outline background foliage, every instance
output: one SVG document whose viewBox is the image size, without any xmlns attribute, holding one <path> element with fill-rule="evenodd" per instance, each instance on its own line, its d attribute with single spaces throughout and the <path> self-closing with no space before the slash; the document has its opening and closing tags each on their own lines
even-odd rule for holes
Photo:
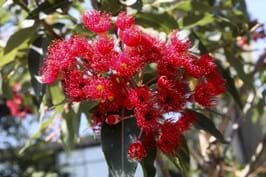
<svg viewBox="0 0 266 177">
<path fill-rule="evenodd" d="M 0 132 L 7 136 L 15 137 L 19 147 L 11 145 L 7 145 L 1 150 L 0 162 L 4 162 L 7 168 L 0 171 L 0 176 L 29 176 L 33 173 L 40 172 L 62 176 L 59 169 L 55 166 L 47 165 L 53 163 L 55 152 L 43 148 L 47 143 L 47 137 L 51 136 L 50 126 L 60 117 L 60 132 L 55 139 L 61 142 L 65 149 L 73 149 L 80 140 L 79 131 L 81 114 L 90 119 L 90 112 L 96 107 L 94 103 L 86 102 L 78 104 L 68 105 L 59 83 L 49 86 L 43 85 L 38 82 L 38 76 L 39 67 L 46 53 L 48 44 L 54 39 L 63 38 L 71 34 L 80 33 L 89 37 L 94 35 L 83 28 L 79 19 L 80 15 L 91 7 L 110 12 L 115 15 L 122 10 L 127 10 L 135 14 L 137 23 L 145 27 L 154 29 L 164 34 L 174 29 L 185 30 L 193 43 L 193 52 L 200 53 L 211 53 L 215 58 L 220 70 L 227 81 L 228 92 L 221 99 L 215 108 L 200 111 L 196 127 L 209 133 L 194 130 L 186 135 L 187 145 L 182 147 L 177 157 L 166 157 L 156 151 L 141 162 L 145 176 L 154 176 L 153 160 L 155 160 L 159 170 L 164 177 L 180 173 L 184 176 L 235 176 L 239 177 L 250 176 L 265 176 L 265 163 L 262 156 L 265 152 L 265 122 L 266 78 L 265 62 L 266 52 L 262 51 L 260 55 L 252 56 L 254 49 L 251 43 L 257 40 L 263 40 L 265 36 L 263 26 L 260 22 L 250 19 L 244 0 L 120 0 L 80 1 L 60 0 L 49 0 L 41 1 L 23 0 L 1 1 L 0 11 L 1 38 L 0 51 L 0 76 L 1 80 L 0 105 Z M 14 119 L 6 105 L 7 101 L 14 99 L 15 95 L 21 95 L 22 101 L 19 108 L 21 112 L 30 109 L 32 115 L 38 122 L 38 130 L 31 135 L 27 135 L 23 129 L 22 123 L 24 119 Z M 103 138 L 102 143 L 108 164 L 121 160 L 111 161 L 118 156 L 111 157 L 109 144 L 110 138 Z M 107 128 L 102 132 L 114 137 L 116 134 Z M 120 166 L 113 164 L 114 170 L 119 170 Z M 131 170 L 135 168 L 128 165 L 126 170 Z M 34 159 L 28 158 L 28 154 L 33 155 Z M 208 135 L 212 134 L 218 141 Z M 224 140 L 228 144 L 221 144 Z M 20 87 L 16 90 L 19 83 Z"/>
</svg>

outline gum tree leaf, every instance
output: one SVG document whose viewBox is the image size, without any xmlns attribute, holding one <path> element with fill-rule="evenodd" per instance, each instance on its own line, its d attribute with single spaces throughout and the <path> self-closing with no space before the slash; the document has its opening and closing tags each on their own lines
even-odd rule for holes
<svg viewBox="0 0 266 177">
<path fill-rule="evenodd" d="M 10 37 L 7 42 L 6 46 L 4 50 L 4 55 L 6 55 L 11 52 L 15 49 L 22 45 L 23 43 L 29 39 L 32 39 L 35 35 L 37 31 L 37 24 L 36 24 L 31 27 L 25 28 L 23 28 L 19 30 L 12 35 Z"/>
<path fill-rule="evenodd" d="M 156 157 L 157 150 L 158 149 L 154 148 L 149 151 L 147 156 L 141 161 L 141 165 L 143 170 L 144 177 L 154 177 L 156 173 L 156 170 L 154 166 L 154 162 Z"/>
<path fill-rule="evenodd" d="M 108 167 L 109 171 L 109 177 L 124 176 L 129 177 L 133 177 L 135 173 L 135 171 L 137 167 L 137 163 L 130 161 L 127 156 L 127 151 L 129 146 L 134 139 L 138 134 L 139 130 L 136 125 L 135 119 L 126 119 L 128 120 L 124 120 L 124 126 L 123 127 L 121 122 L 119 124 L 110 126 L 104 123 L 102 127 L 101 133 L 102 147 Z M 122 132 L 123 132 L 124 136 L 122 136 Z M 122 137 L 123 137 L 123 141 L 122 143 Z M 121 129 L 124 127 L 124 130 Z"/>
<path fill-rule="evenodd" d="M 7 54 L 4 54 L 4 50 L 1 50 L 0 53 L 0 68 L 11 62 L 15 59 L 17 53 L 17 49 L 15 49 L 13 50 Z"/>
<path fill-rule="evenodd" d="M 144 26 L 145 27 L 152 27 L 159 30 L 166 32 L 169 32 L 178 27 L 177 21 L 174 18 L 174 17 L 165 12 L 166 13 L 140 13 L 136 14 L 135 18 L 137 23 Z"/>
<path fill-rule="evenodd" d="M 54 106 L 56 111 L 60 113 L 64 112 L 63 111 L 64 104 L 63 104 L 65 101 L 65 97 L 63 93 L 61 88 L 60 87 L 59 83 L 56 83 L 50 86 L 49 87 L 50 95 L 51 93 L 52 102 Z"/>
<path fill-rule="evenodd" d="M 30 12 L 27 18 L 28 19 L 33 19 L 38 18 L 40 12 L 44 12 L 46 14 L 50 14 L 54 12 L 59 8 L 63 10 L 66 9 L 68 9 L 72 2 L 69 0 L 53 0 L 49 1 L 50 0 L 46 1 L 42 2 L 44 3 L 39 4 L 39 6 L 37 8 Z"/>
<path fill-rule="evenodd" d="M 197 15 L 191 14 L 193 15 L 185 16 L 185 17 L 180 19 L 178 23 L 180 27 L 192 28 L 196 26 L 203 26 L 208 25 L 208 24 L 213 22 L 215 19 L 212 14 L 208 13 L 204 13 L 206 14 Z"/>
<path fill-rule="evenodd" d="M 64 118 L 63 123 L 61 135 L 61 140 L 62 140 L 66 150 L 70 150 L 74 148 L 79 136 L 79 129 L 81 113 L 78 110 L 79 105 L 74 105 L 69 108 L 68 112 L 64 111 L 62 117 Z"/>
<path fill-rule="evenodd" d="M 39 37 L 34 41 L 32 46 L 42 51 L 37 51 L 37 49 L 32 48 L 29 50 L 28 57 L 28 65 L 31 77 L 31 83 L 35 93 L 37 100 L 38 103 L 41 103 L 42 98 L 44 94 L 46 86 L 38 81 L 36 78 L 39 74 L 40 67 L 42 63 L 44 57 L 44 53 L 46 52 L 48 44 L 48 40 L 44 37 L 40 36 L 42 37 Z"/>
<path fill-rule="evenodd" d="M 190 167 L 190 153 L 185 137 L 182 137 L 182 144 L 178 151 L 176 155 L 176 157 L 171 156 L 167 156 L 180 171 L 184 177 L 189 177 Z"/>
<path fill-rule="evenodd" d="M 226 80 L 227 87 L 229 92 L 233 98 L 234 100 L 241 110 L 243 109 L 243 104 L 239 93 L 235 85 L 234 80 L 231 76 L 229 69 L 225 69 L 220 65 L 222 64 L 218 64 L 218 66 L 223 76 Z"/>
<path fill-rule="evenodd" d="M 106 0 L 101 0 L 100 2 L 98 1 L 92 1 L 92 4 L 93 8 L 97 9 L 98 10 L 104 11 L 112 13 L 112 15 L 116 15 L 122 10 L 126 7 L 126 6 L 120 3 L 119 0 L 114 1 Z"/>
</svg>

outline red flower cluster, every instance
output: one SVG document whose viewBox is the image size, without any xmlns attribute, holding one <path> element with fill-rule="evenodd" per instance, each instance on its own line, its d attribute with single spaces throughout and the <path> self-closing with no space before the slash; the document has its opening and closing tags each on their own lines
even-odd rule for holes
<svg viewBox="0 0 266 177">
<path fill-rule="evenodd" d="M 199 106 L 208 107 L 213 106 L 216 96 L 225 91 L 225 81 L 219 73 L 215 64 L 211 56 L 205 55 L 198 57 L 189 52 L 190 43 L 187 39 L 182 39 L 176 31 L 171 33 L 167 42 L 163 42 L 152 36 L 144 32 L 140 27 L 136 25 L 133 17 L 123 12 L 119 14 L 115 22 L 115 35 L 112 35 L 107 31 L 112 28 L 112 20 L 110 14 L 97 11 L 92 11 L 84 14 L 82 19 L 85 27 L 98 34 L 96 38 L 92 40 L 87 39 L 81 36 L 73 36 L 66 40 L 59 40 L 54 42 L 49 48 L 48 54 L 41 71 L 41 81 L 50 84 L 57 80 L 61 80 L 65 93 L 71 101 L 95 100 L 99 102 L 98 108 L 92 117 L 92 125 L 98 130 L 99 126 L 104 122 L 112 126 L 126 119 L 134 117 L 142 133 L 136 141 L 129 148 L 128 154 L 132 159 L 141 160 L 151 148 L 158 146 L 164 153 L 175 153 L 180 144 L 182 133 L 189 129 L 190 125 L 194 122 L 195 118 L 193 114 L 186 110 L 190 104 L 196 104 Z M 149 81 L 144 81 L 145 75 L 145 68 L 151 64 L 157 65 L 157 75 Z M 182 116 L 178 119 L 166 119 L 164 115 L 170 112 L 179 112 Z"/>
<path fill-rule="evenodd" d="M 11 116 L 13 116 L 20 119 L 24 119 L 25 118 L 27 114 L 31 113 L 31 110 L 23 105 L 23 98 L 21 94 L 19 94 L 20 88 L 21 90 L 21 86 L 20 84 L 16 84 L 13 89 L 13 98 L 6 101 L 6 104 L 9 109 Z"/>
</svg>

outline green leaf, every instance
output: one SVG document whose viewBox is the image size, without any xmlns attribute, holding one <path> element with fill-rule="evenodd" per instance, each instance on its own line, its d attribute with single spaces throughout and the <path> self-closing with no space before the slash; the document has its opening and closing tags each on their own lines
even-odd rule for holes
<svg viewBox="0 0 266 177">
<path fill-rule="evenodd" d="M 97 9 L 98 10 L 104 11 L 112 13 L 112 15 L 116 15 L 127 6 L 121 4 L 119 1 L 119 0 L 112 1 L 108 0 L 102 0 L 100 1 L 91 1 L 92 3 L 93 8 Z"/>
<path fill-rule="evenodd" d="M 49 89 L 52 99 L 52 102 L 55 107 L 55 110 L 60 113 L 63 112 L 63 109 L 64 105 L 63 104 L 65 100 L 65 97 L 63 93 L 61 88 L 60 87 L 59 83 L 55 83 L 55 84 L 50 86 Z"/>
<path fill-rule="evenodd" d="M 136 2 L 132 5 L 130 7 L 139 11 L 141 11 L 143 6 L 143 4 L 142 0 L 136 0 Z"/>
<path fill-rule="evenodd" d="M 4 24 L 9 20 L 11 19 L 12 15 L 12 13 L 6 9 L 2 8 L 0 8 L 0 25 Z"/>
<path fill-rule="evenodd" d="M 79 104 L 75 104 L 77 105 L 70 106 L 69 110 L 67 111 L 68 112 L 64 111 L 62 116 L 64 119 L 61 132 L 61 140 L 62 140 L 66 150 L 70 150 L 74 148 L 77 141 L 79 137 L 79 129 L 80 123 L 81 113 L 79 110 Z"/>
<path fill-rule="evenodd" d="M 2 87 L 1 90 L 2 88 L 2 93 L 6 99 L 12 99 L 13 95 L 12 90 L 10 86 L 10 80 L 8 79 L 3 79 L 2 83 Z"/>
<path fill-rule="evenodd" d="M 166 32 L 169 32 L 173 30 L 178 28 L 178 26 L 177 22 L 174 17 L 169 14 L 165 12 L 163 13 L 137 13 L 135 17 L 136 20 L 138 24 L 142 25 L 145 27 L 152 27 L 159 30 Z"/>
<path fill-rule="evenodd" d="M 236 70 L 237 74 L 242 81 L 249 87 L 254 89 L 255 90 L 254 86 L 252 82 L 253 80 L 252 76 L 247 74 L 244 70 L 244 66 L 245 66 L 243 62 L 245 60 L 240 56 L 234 56 L 234 50 L 230 49 L 229 49 L 230 51 L 229 52 L 226 48 L 225 50 L 225 55 L 231 67 L 232 67 Z"/>
<path fill-rule="evenodd" d="M 175 5 L 175 9 L 178 10 L 186 12 L 193 10 L 191 9 L 193 8 L 190 0 L 184 0 L 179 2 Z"/>
<path fill-rule="evenodd" d="M 182 137 L 182 145 L 178 151 L 176 155 L 176 157 L 172 156 L 168 156 L 168 157 L 180 171 L 184 177 L 188 177 L 189 176 L 190 168 L 190 154 L 189 150 L 185 137 Z"/>
<path fill-rule="evenodd" d="M 11 62 L 15 59 L 17 53 L 17 49 L 13 50 L 7 54 L 4 54 L 4 50 L 1 50 L 0 53 L 0 68 Z"/>
<path fill-rule="evenodd" d="M 195 127 L 201 130 L 203 130 L 207 132 L 213 136 L 222 143 L 227 143 L 224 138 L 220 131 L 218 130 L 212 120 L 211 120 L 204 115 L 198 112 L 190 110 L 192 111 L 190 112 L 193 112 L 196 116 L 196 122 L 194 123 Z"/>
<path fill-rule="evenodd" d="M 0 7 L 7 1 L 5 0 L 0 0 Z"/>
<path fill-rule="evenodd" d="M 156 173 L 156 170 L 154 166 L 154 162 L 156 157 L 157 151 L 157 150 L 158 149 L 154 148 L 150 150 L 149 149 L 148 155 L 141 161 L 141 165 L 143 170 L 144 177 L 154 177 Z"/>
<path fill-rule="evenodd" d="M 180 19 L 178 23 L 180 27 L 193 28 L 191 27 L 200 26 L 204 26 L 213 22 L 214 22 L 215 19 L 213 15 L 209 13 L 205 13 L 205 14 L 198 15 L 194 15 L 193 13 L 193 15 L 185 16 L 185 17 Z"/>
<path fill-rule="evenodd" d="M 190 154 L 188 146 L 186 141 L 184 137 L 183 138 L 182 145 L 177 153 L 177 156 L 176 161 L 179 165 L 180 168 L 183 175 L 184 176 L 189 176 L 190 166 Z"/>
<path fill-rule="evenodd" d="M 35 93 L 37 100 L 38 103 L 41 103 L 42 98 L 44 94 L 46 86 L 38 81 L 35 77 L 39 75 L 39 69 L 42 63 L 44 55 L 43 57 L 43 55 L 32 48 L 29 50 L 28 57 L 28 65 L 31 77 L 31 83 Z M 33 42 L 33 46 L 36 47 L 43 50 L 42 51 L 44 54 L 47 49 L 48 43 L 48 40 L 45 38 L 41 36 L 40 36 Z"/>
<path fill-rule="evenodd" d="M 91 111 L 98 103 L 96 102 L 90 102 L 86 101 L 86 102 L 77 103 L 73 103 L 70 107 L 68 111 L 64 111 L 62 117 L 63 115 L 63 123 L 61 133 L 61 139 L 66 150 L 70 150 L 73 149 L 78 142 L 79 140 L 79 133 L 81 117 L 81 114 L 84 113 Z"/>
<path fill-rule="evenodd" d="M 44 3 L 39 4 L 37 8 L 30 12 L 27 18 L 28 19 L 34 19 L 39 17 L 39 13 L 42 12 L 44 12 L 46 14 L 50 14 L 54 12 L 59 8 L 63 10 L 69 8 L 72 2 L 68 0 L 49 0 L 47 1 L 42 2 Z"/>
<path fill-rule="evenodd" d="M 130 161 L 127 157 L 127 151 L 130 144 L 133 140 L 138 134 L 139 130 L 136 125 L 135 119 L 128 119 L 121 123 L 120 123 L 116 125 L 112 125 L 110 126 L 104 123 L 102 127 L 101 133 L 102 147 L 109 170 L 109 177 L 123 176 L 124 177 L 132 177 L 134 176 L 137 165 L 137 163 Z"/>
<path fill-rule="evenodd" d="M 226 79 L 226 82 L 229 93 L 230 93 L 234 100 L 241 110 L 243 109 L 243 103 L 242 103 L 240 95 L 235 85 L 234 80 L 231 76 L 230 71 L 229 69 L 224 69 L 219 63 L 218 66 L 222 74 L 224 79 Z"/>
<path fill-rule="evenodd" d="M 23 28 L 19 30 L 12 35 L 10 37 L 7 42 L 6 46 L 4 50 L 4 55 L 6 55 L 11 52 L 12 52 L 12 50 L 17 48 L 23 44 L 26 41 L 33 38 L 35 35 L 37 31 L 37 27 L 36 24 L 31 27 L 25 28 Z"/>
<path fill-rule="evenodd" d="M 88 30 L 81 24 L 77 24 L 74 28 L 72 32 L 74 33 L 72 34 L 76 34 L 88 37 L 89 38 L 95 37 L 96 35 L 96 34 Z"/>
</svg>

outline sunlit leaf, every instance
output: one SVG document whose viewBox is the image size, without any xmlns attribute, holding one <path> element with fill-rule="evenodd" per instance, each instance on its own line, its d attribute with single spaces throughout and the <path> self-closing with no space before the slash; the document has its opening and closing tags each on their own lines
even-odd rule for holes
<svg viewBox="0 0 266 177">
<path fill-rule="evenodd" d="M 60 113 L 63 112 L 64 104 L 63 104 L 65 100 L 65 97 L 63 93 L 61 87 L 60 89 L 59 83 L 56 83 L 56 84 L 49 86 L 49 90 L 51 95 L 53 105 L 54 105 L 56 111 Z"/>
<path fill-rule="evenodd" d="M 10 37 L 7 42 L 6 46 L 4 50 L 4 55 L 6 55 L 10 52 L 12 52 L 12 50 L 17 48 L 21 45 L 26 41 L 34 37 L 37 31 L 37 24 L 36 24 L 31 27 L 25 28 L 23 28 L 19 30 L 12 35 Z"/>
<path fill-rule="evenodd" d="M 204 26 L 213 22 L 215 19 L 213 15 L 209 13 L 204 13 L 206 14 L 195 15 L 185 16 L 185 17 L 180 19 L 179 22 L 179 26 L 182 27 L 191 28 L 197 26 Z"/>
<path fill-rule="evenodd" d="M 174 29 L 177 29 L 178 25 L 177 22 L 174 17 L 165 12 L 166 13 L 140 13 L 136 14 L 135 18 L 136 18 L 137 23 L 144 26 L 145 27 L 152 27 L 159 30 L 167 32 L 169 32 Z"/>
<path fill-rule="evenodd" d="M 29 13 L 27 18 L 30 19 L 34 19 L 39 17 L 39 13 L 42 12 L 44 12 L 46 14 L 50 14 L 54 12 L 58 9 L 60 8 L 61 9 L 66 9 L 70 7 L 68 6 L 70 6 L 72 2 L 69 0 L 53 0 L 51 1 L 47 0 L 49 1 L 44 1 L 44 2 L 39 4 L 38 7 Z"/>
</svg>

